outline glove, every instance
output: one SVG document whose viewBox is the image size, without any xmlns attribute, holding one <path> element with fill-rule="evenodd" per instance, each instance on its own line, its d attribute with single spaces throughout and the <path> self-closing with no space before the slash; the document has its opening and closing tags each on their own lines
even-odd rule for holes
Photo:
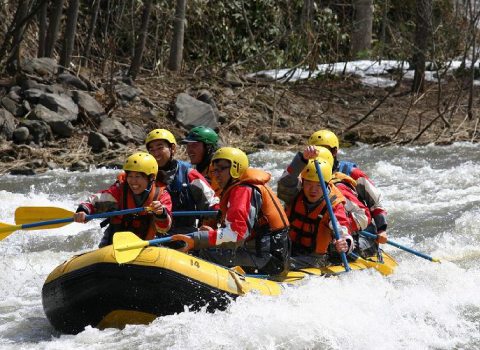
<svg viewBox="0 0 480 350">
<path fill-rule="evenodd" d="M 377 243 L 384 244 L 387 242 L 387 236 L 386 231 L 379 231 L 377 234 L 377 239 L 375 240 Z"/>
<path fill-rule="evenodd" d="M 185 253 L 192 249 L 194 249 L 195 245 L 194 239 L 192 237 L 184 235 L 178 234 L 171 236 L 171 241 L 182 241 L 186 244 L 185 245 L 184 247 L 180 249 L 180 251 Z"/>
</svg>

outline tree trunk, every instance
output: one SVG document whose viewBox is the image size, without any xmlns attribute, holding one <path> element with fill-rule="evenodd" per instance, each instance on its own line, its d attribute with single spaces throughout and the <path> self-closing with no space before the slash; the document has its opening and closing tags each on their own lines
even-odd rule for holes
<svg viewBox="0 0 480 350">
<path fill-rule="evenodd" d="M 412 87 L 412 93 L 423 93 L 425 90 L 425 69 L 427 46 L 427 42 L 430 30 L 430 24 L 432 12 L 432 0 L 416 0 L 417 5 L 416 10 L 417 14 L 416 19 L 416 28 L 414 41 L 412 63 L 414 70 L 414 79 Z"/>
<path fill-rule="evenodd" d="M 128 74 L 134 80 L 135 80 L 141 65 L 142 60 L 146 42 L 148 31 L 149 20 L 152 7 L 152 0 L 146 0 L 144 9 L 142 15 L 140 32 L 135 47 L 135 54 L 132 61 Z"/>
<path fill-rule="evenodd" d="M 14 33 L 12 40 L 12 50 L 6 64 L 7 69 L 11 74 L 17 71 L 20 65 L 20 44 L 23 39 L 23 37 L 25 30 L 25 24 L 22 25 L 22 23 L 27 16 L 29 4 L 28 0 L 19 1 L 16 14 L 15 15 L 15 27 L 20 29 Z M 17 61 L 17 66 L 15 66 L 15 61 Z"/>
<path fill-rule="evenodd" d="M 186 7 L 186 0 L 177 0 L 174 22 L 173 35 L 168 68 L 173 71 L 180 71 L 182 63 L 183 56 L 184 34 L 185 17 Z"/>
<path fill-rule="evenodd" d="M 49 18 L 49 24 L 47 32 L 45 52 L 45 57 L 52 57 L 53 55 L 58 37 L 58 35 L 62 13 L 63 8 L 64 0 L 54 0 Z"/>
<path fill-rule="evenodd" d="M 38 39 L 39 43 L 37 57 L 44 57 L 45 53 L 46 42 L 47 18 L 47 2 L 46 2 L 41 5 L 38 15 L 39 29 Z"/>
<path fill-rule="evenodd" d="M 94 32 L 94 31 L 98 17 L 98 16 L 101 0 L 93 0 L 94 4 L 94 6 L 90 22 L 89 29 L 87 37 L 85 44 L 82 61 L 82 65 L 86 66 L 90 53 L 90 46 Z"/>
<path fill-rule="evenodd" d="M 355 13 L 355 18 L 353 26 L 353 33 L 352 40 L 353 44 L 352 51 L 352 55 L 355 59 L 361 52 L 366 53 L 371 50 L 372 33 L 373 17 L 373 0 L 356 0 L 354 5 Z"/>
<path fill-rule="evenodd" d="M 60 70 L 63 71 L 63 69 L 68 69 L 71 61 L 71 57 L 73 52 L 75 40 L 76 30 L 77 24 L 78 12 L 80 0 L 69 0 L 69 6 L 67 16 L 67 20 L 65 33 L 62 51 L 60 63 Z"/>
</svg>

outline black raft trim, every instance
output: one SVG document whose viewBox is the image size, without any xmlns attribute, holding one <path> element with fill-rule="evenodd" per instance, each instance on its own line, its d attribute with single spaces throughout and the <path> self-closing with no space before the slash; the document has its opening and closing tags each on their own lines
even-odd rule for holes
<svg viewBox="0 0 480 350">
<path fill-rule="evenodd" d="M 42 293 L 42 299 L 44 311 L 51 325 L 59 332 L 74 334 L 81 332 L 86 326 L 97 326 L 103 318 L 111 312 L 117 310 L 132 310 L 162 316 L 183 312 L 187 306 L 194 311 L 206 306 L 207 311 L 224 310 L 230 301 L 235 299 L 238 295 L 224 291 L 168 269 L 150 266 L 124 265 L 109 263 L 97 263 L 68 273 L 43 286 Z"/>
</svg>

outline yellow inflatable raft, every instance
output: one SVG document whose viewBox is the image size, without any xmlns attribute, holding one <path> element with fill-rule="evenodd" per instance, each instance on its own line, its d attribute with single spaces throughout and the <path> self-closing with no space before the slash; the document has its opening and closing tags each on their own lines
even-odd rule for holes
<svg viewBox="0 0 480 350">
<path fill-rule="evenodd" d="M 226 268 L 169 248 L 150 246 L 143 249 L 133 261 L 122 265 L 117 262 L 113 245 L 72 257 L 49 274 L 42 290 L 42 300 L 45 313 L 49 321 L 58 332 L 76 334 L 89 325 L 100 329 L 112 327 L 121 328 L 128 324 L 146 324 L 160 316 L 183 312 L 186 306 L 195 311 L 205 306 L 210 311 L 223 309 L 235 298 L 251 291 L 255 291 L 263 295 L 279 295 L 285 288 L 309 275 L 329 276 L 344 273 L 345 269 L 341 266 L 332 266 L 320 269 L 307 269 L 299 271 L 291 271 L 284 275 L 274 277 L 247 275 L 238 270 Z M 382 252 L 382 259 L 373 258 L 366 261 L 362 259 L 350 263 L 351 270 L 359 270 L 373 267 L 385 274 L 391 273 L 398 266 L 393 258 Z"/>
</svg>

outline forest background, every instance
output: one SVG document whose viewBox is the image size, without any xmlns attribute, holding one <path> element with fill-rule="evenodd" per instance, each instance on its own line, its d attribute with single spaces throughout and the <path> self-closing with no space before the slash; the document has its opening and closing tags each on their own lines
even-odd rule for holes
<svg viewBox="0 0 480 350">
<path fill-rule="evenodd" d="M 119 166 L 126 156 L 143 145 L 144 135 L 154 128 L 169 128 L 180 141 L 189 126 L 177 119 L 176 102 L 179 94 L 185 93 L 212 106 L 214 123 L 224 144 L 236 146 L 249 152 L 264 148 L 300 149 L 313 131 L 328 128 L 338 134 L 343 146 L 363 142 L 381 146 L 396 144 L 449 144 L 456 141 L 478 142 L 478 90 L 476 79 L 479 75 L 477 40 L 480 5 L 469 0 L 183 0 L 0 0 L 0 173 L 31 174 L 60 166 L 78 170 L 87 169 L 89 165 Z M 313 72 L 322 64 L 346 63 L 367 59 L 372 65 L 387 60 L 399 62 L 397 67 L 380 73 L 396 82 L 387 88 L 364 85 L 358 75 L 332 70 L 300 80 L 291 79 L 299 69 Z M 51 94 L 71 97 L 79 107 L 78 115 L 66 120 L 57 107 L 44 103 L 40 114 L 38 105 Z M 97 117 L 78 101 L 86 93 L 102 108 L 102 117 Z M 281 80 L 253 72 L 285 69 L 289 71 Z M 116 123 L 114 132 L 106 132 L 106 122 Z M 126 86 L 132 89 L 131 99 L 120 92 Z M 405 72 L 407 65 L 414 73 L 410 79 Z M 39 63 L 49 62 L 50 66 L 38 68 Z M 45 136 L 39 136 L 39 130 L 44 128 Z"/>
</svg>

